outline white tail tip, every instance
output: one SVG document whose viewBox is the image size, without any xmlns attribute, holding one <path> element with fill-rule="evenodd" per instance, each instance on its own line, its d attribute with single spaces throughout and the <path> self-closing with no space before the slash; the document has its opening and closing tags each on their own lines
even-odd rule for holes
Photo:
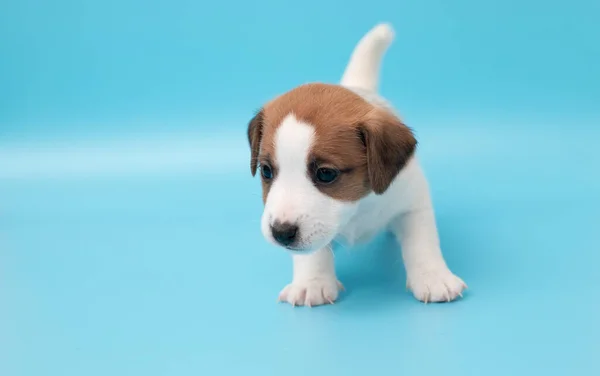
<svg viewBox="0 0 600 376">
<path fill-rule="evenodd" d="M 374 27 L 361 38 L 354 50 L 341 80 L 341 84 L 345 86 L 364 89 L 370 91 L 377 91 L 379 79 L 379 73 L 382 59 L 387 49 L 394 39 L 395 33 L 391 25 L 387 23 L 380 23 Z"/>
<path fill-rule="evenodd" d="M 393 27 L 388 23 L 380 23 L 373 28 L 367 33 L 365 37 L 371 35 L 375 38 L 378 39 L 386 45 L 386 49 L 390 44 L 394 40 L 395 34 Z"/>
</svg>

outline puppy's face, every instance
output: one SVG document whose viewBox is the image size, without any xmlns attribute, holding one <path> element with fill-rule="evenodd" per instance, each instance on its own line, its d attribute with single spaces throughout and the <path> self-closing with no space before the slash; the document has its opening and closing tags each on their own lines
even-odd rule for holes
<svg viewBox="0 0 600 376">
<path fill-rule="evenodd" d="M 248 136 L 251 149 L 251 171 L 254 176 L 258 170 L 262 180 L 264 208 L 261 225 L 265 238 L 273 243 L 297 252 L 308 252 L 327 246 L 356 211 L 358 201 L 370 193 L 381 194 L 385 192 L 396 176 L 414 152 L 416 142 L 410 130 L 397 118 L 388 112 L 373 106 L 351 91 L 337 85 L 310 84 L 299 87 L 266 104 L 263 108 L 251 121 L 248 128 Z"/>
</svg>

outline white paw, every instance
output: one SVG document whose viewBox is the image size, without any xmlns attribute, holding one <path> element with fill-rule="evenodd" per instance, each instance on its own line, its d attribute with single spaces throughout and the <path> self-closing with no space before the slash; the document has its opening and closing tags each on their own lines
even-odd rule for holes
<svg viewBox="0 0 600 376">
<path fill-rule="evenodd" d="M 303 305 L 311 307 L 326 304 L 333 304 L 339 296 L 339 290 L 343 289 L 342 284 L 334 278 L 316 278 L 314 279 L 293 282 L 285 287 L 279 294 L 279 301 L 286 302 L 295 306 L 302 306 Z"/>
<path fill-rule="evenodd" d="M 450 302 L 458 297 L 462 297 L 462 292 L 468 287 L 460 278 L 456 276 L 447 268 L 438 268 L 440 269 L 422 270 L 417 270 L 410 273 L 407 280 L 407 288 L 411 290 L 417 299 L 426 303 L 431 302 Z"/>
</svg>

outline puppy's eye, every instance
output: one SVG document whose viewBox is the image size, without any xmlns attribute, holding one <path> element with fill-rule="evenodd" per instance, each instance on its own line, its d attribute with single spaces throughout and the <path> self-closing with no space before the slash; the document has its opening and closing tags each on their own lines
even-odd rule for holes
<svg viewBox="0 0 600 376">
<path fill-rule="evenodd" d="M 266 180 L 271 180 L 273 177 L 273 172 L 270 166 L 266 165 L 261 165 L 260 170 L 261 168 L 261 173 L 262 177 Z"/>
<path fill-rule="evenodd" d="M 315 173 L 315 177 L 317 181 L 318 182 L 324 184 L 329 184 L 335 181 L 339 175 L 339 173 L 337 170 L 330 168 L 318 168 Z"/>
</svg>

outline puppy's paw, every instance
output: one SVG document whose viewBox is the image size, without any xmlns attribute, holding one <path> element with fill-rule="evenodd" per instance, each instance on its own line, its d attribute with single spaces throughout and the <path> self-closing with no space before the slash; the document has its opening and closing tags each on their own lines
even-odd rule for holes
<svg viewBox="0 0 600 376">
<path fill-rule="evenodd" d="M 440 269 L 417 270 L 410 273 L 407 282 L 407 288 L 411 290 L 417 299 L 426 303 L 431 302 L 450 302 L 458 297 L 462 297 L 462 292 L 468 287 L 460 278 L 456 276 L 447 268 L 438 268 Z"/>
<path fill-rule="evenodd" d="M 339 294 L 339 290 L 343 289 L 342 284 L 334 278 L 329 278 L 317 278 L 306 280 L 293 282 L 285 287 L 279 294 L 279 301 L 286 302 L 295 306 L 307 306 L 311 307 L 326 304 L 333 304 L 337 299 Z"/>
</svg>

